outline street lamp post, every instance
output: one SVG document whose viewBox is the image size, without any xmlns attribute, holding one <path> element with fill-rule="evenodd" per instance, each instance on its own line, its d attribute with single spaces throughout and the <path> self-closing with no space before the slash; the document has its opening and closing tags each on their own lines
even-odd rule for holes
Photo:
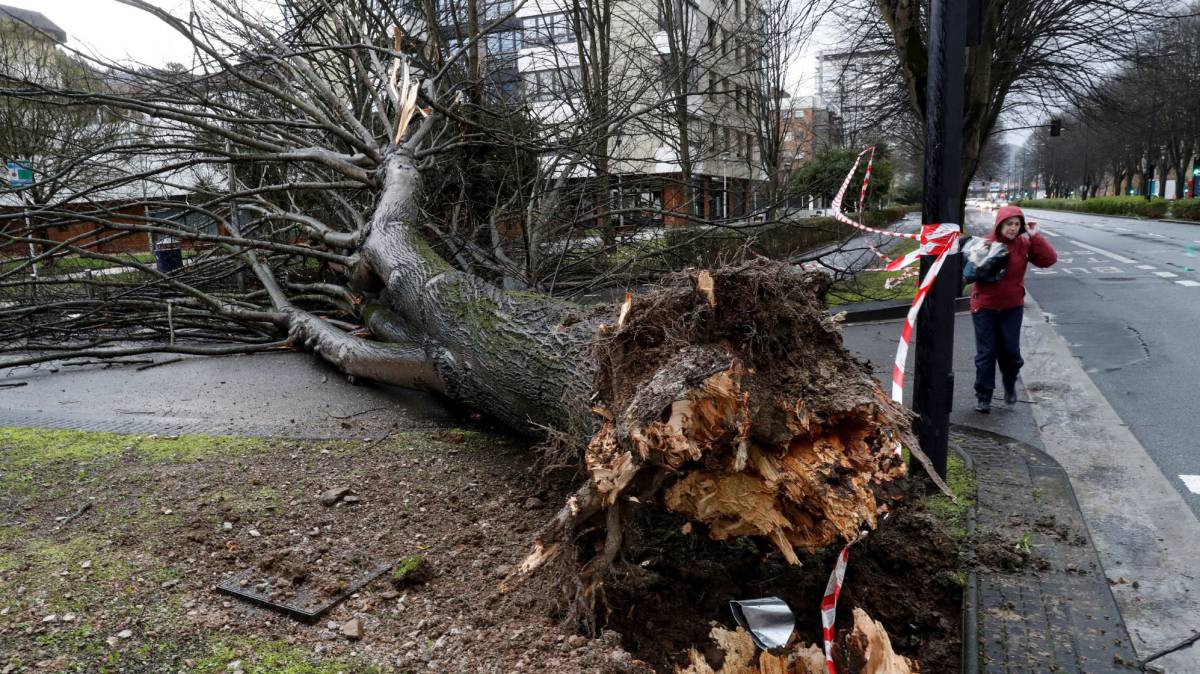
<svg viewBox="0 0 1200 674">
<path fill-rule="evenodd" d="M 932 0 L 929 18 L 925 157 L 924 172 L 923 223 L 960 223 L 962 204 L 960 198 L 965 59 L 968 28 L 968 3 L 955 0 Z M 917 323 L 915 372 L 913 390 L 914 428 L 922 449 L 939 475 L 945 477 L 947 468 L 949 416 L 953 402 L 954 379 L 952 363 L 954 336 L 954 302 L 961 285 L 961 255 L 957 253 L 948 256 L 918 315 Z M 923 279 L 935 261 L 936 255 L 921 255 L 920 273 Z"/>
<path fill-rule="evenodd" d="M 729 217 L 729 202 L 728 187 L 727 164 L 729 154 L 725 152 L 720 155 L 722 166 L 723 180 L 722 203 L 723 219 L 727 221 Z"/>
</svg>

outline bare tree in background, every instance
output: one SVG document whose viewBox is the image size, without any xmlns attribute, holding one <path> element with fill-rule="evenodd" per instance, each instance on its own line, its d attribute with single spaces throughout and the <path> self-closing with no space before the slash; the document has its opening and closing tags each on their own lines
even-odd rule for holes
<svg viewBox="0 0 1200 674">
<path fill-rule="evenodd" d="M 997 0 L 986 4 L 981 45 L 967 49 L 963 168 L 961 190 L 963 197 L 978 168 L 985 148 L 1002 114 L 1031 106 L 1053 109 L 1083 101 L 1096 94 L 1121 60 L 1134 52 L 1140 38 L 1170 7 L 1164 0 Z M 925 119 L 927 80 L 927 34 L 928 3 L 897 0 L 834 0 L 842 23 L 852 33 L 847 42 L 856 42 L 861 50 L 887 48 L 913 114 L 919 119 Z"/>
<path fill-rule="evenodd" d="M 1045 173 L 1048 192 L 1057 196 L 1075 194 L 1085 199 L 1095 195 L 1106 183 L 1114 194 L 1142 193 L 1151 196 L 1182 198 L 1189 176 L 1187 170 L 1200 146 L 1200 131 L 1195 123 L 1200 110 L 1192 92 L 1200 85 L 1200 22 L 1192 15 L 1158 20 L 1140 37 L 1135 50 L 1111 72 L 1105 82 L 1084 99 L 1068 106 L 1061 114 L 1064 129 L 1060 138 L 1050 138 L 1043 129 L 1030 138 L 1023 155 L 1028 175 Z M 1149 190 L 1151 180 L 1156 182 L 1152 195 Z M 1170 194 L 1167 189 L 1173 180 L 1174 186 Z"/>
</svg>

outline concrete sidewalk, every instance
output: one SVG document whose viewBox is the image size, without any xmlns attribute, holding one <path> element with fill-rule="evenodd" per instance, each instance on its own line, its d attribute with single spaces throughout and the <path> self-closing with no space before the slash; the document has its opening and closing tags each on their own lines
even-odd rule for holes
<svg viewBox="0 0 1200 674">
<path fill-rule="evenodd" d="M 970 314 L 957 314 L 954 359 L 954 398 L 952 448 L 975 462 L 979 487 L 979 529 L 1022 523 L 1029 525 L 1030 541 L 1049 567 L 1035 571 L 1002 573 L 980 570 L 978 596 L 980 672 L 1091 672 L 1150 671 L 1181 674 L 1200 672 L 1200 650 L 1193 646 L 1200 623 L 1200 588 L 1191 570 L 1200 551 L 1200 530 L 1194 516 L 1125 427 L 1030 298 L 1027 302 L 1022 348 L 1025 359 L 1017 404 L 1010 407 L 997 400 L 990 415 L 974 412 L 974 338 Z M 846 325 L 845 346 L 872 364 L 876 376 L 890 389 L 890 372 L 902 320 Z M 912 404 L 912 357 L 906 375 L 905 403 Z"/>
</svg>

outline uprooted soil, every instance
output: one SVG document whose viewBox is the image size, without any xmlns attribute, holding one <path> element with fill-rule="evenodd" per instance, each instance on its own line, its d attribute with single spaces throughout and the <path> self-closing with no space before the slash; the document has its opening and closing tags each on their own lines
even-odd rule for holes
<svg viewBox="0 0 1200 674">
<path fill-rule="evenodd" d="M 832 562 L 833 548 L 795 568 L 774 551 L 747 539 L 715 544 L 701 532 L 684 533 L 681 519 L 647 506 L 631 527 L 624 568 L 637 570 L 609 580 L 604 593 L 608 628 L 601 639 L 586 639 L 560 620 L 571 583 L 543 575 L 505 595 L 497 585 L 528 552 L 531 535 L 562 505 L 566 493 L 544 487 L 527 448 L 493 435 L 453 431 L 437 435 L 407 434 L 371 441 L 214 441 L 208 438 L 153 439 L 68 433 L 46 434 L 54 447 L 40 447 L 25 434 L 0 434 L 0 665 L 12 672 L 220 672 L 239 667 L 246 672 L 669 672 L 690 646 L 704 646 L 712 620 L 730 624 L 727 600 L 778 594 L 797 611 L 799 637 L 811 642 L 819 639 L 818 605 Z M 913 498 L 913 507 L 900 509 L 853 550 L 837 620 L 848 627 L 850 609 L 859 605 L 885 624 L 899 653 L 917 657 L 926 673 L 957 670 L 959 593 L 955 544 Z M 312 626 L 215 592 L 215 585 L 240 572 L 284 599 L 292 592 L 335 593 L 378 564 L 418 555 L 427 563 L 428 577 L 394 583 L 385 575 L 335 607 Z M 349 488 L 357 499 L 324 506 L 319 495 L 337 486 Z M 357 640 L 345 633 L 356 618 L 363 634 Z"/>
<path fill-rule="evenodd" d="M 732 629 L 728 600 L 781 596 L 796 613 L 796 640 L 821 644 L 820 602 L 840 547 L 832 547 L 794 567 L 768 545 L 744 537 L 733 544 L 712 542 L 706 536 L 684 534 L 683 520 L 648 510 L 632 529 L 638 533 L 631 542 L 633 569 L 608 586 L 609 626 L 623 633 L 626 646 L 661 672 L 669 672 L 689 646 L 698 646 L 714 666 L 720 658 L 707 636 L 714 620 Z M 910 499 L 874 531 L 852 547 L 837 614 L 838 629 L 849 628 L 854 607 L 862 608 L 886 627 L 896 651 L 919 662 L 922 672 L 955 672 L 959 669 L 961 600 L 958 544 L 947 532 L 943 522 L 924 511 L 921 495 L 910 490 Z"/>
</svg>

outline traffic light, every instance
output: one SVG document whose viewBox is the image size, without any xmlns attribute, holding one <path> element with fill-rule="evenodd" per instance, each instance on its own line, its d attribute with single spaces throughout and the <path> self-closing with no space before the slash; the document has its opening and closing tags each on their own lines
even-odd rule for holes
<svg viewBox="0 0 1200 674">
<path fill-rule="evenodd" d="M 1061 135 L 1062 124 L 1060 119 L 1052 119 L 1050 123 L 1050 136 L 1057 137 Z"/>
</svg>

